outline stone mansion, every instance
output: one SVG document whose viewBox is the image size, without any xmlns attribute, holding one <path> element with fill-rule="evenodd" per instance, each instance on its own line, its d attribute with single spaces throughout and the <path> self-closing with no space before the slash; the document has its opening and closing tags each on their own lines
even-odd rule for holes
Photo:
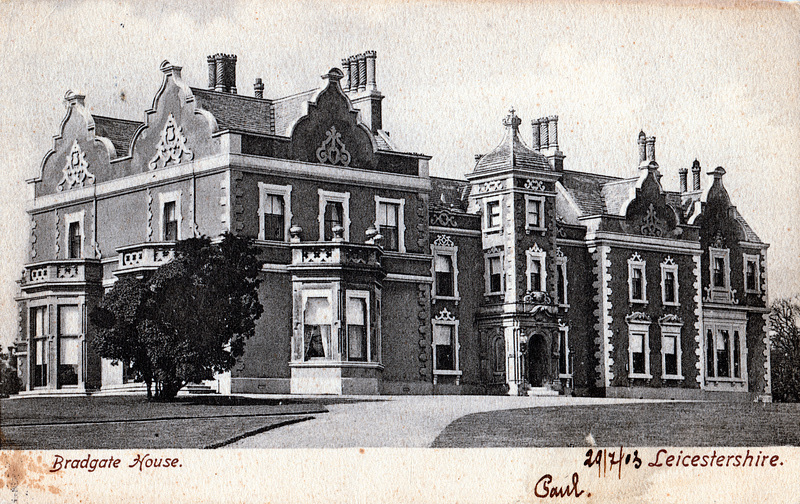
<svg viewBox="0 0 800 504">
<path fill-rule="evenodd" d="M 428 155 L 399 150 L 383 128 L 382 95 L 377 86 L 374 50 L 347 58 L 323 75 L 319 88 L 283 97 L 266 97 L 261 79 L 255 79 L 254 97 L 237 94 L 236 55 L 208 56 L 208 86 L 193 87 L 182 79 L 181 68 L 165 61 L 159 66 L 164 78 L 141 122 L 93 115 L 80 94 L 66 93 L 66 115 L 29 188 L 30 255 L 19 284 L 19 331 L 15 346 L 25 394 L 137 393 L 145 390 L 125 365 L 99 358 L 92 343 L 95 330 L 86 316 L 121 276 L 147 274 L 172 258 L 175 241 L 201 235 L 216 237 L 226 231 L 253 237 L 265 262 L 260 296 L 265 310 L 235 367 L 217 381 L 223 392 L 299 394 L 569 394 L 616 397 L 719 398 L 734 400 L 770 400 L 766 248 L 735 207 L 723 184 L 724 168 L 680 168 L 679 190 L 663 188 L 652 136 L 632 134 L 630 168 L 625 179 L 569 169 L 559 145 L 557 116 L 542 117 L 525 125 L 513 108 L 497 125 L 498 146 L 464 167 L 465 180 L 430 176 Z"/>
</svg>

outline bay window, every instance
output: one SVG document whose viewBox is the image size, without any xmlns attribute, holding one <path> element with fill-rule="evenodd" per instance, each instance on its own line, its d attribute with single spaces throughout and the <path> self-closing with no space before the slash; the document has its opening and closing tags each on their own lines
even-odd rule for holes
<svg viewBox="0 0 800 504">
<path fill-rule="evenodd" d="M 82 326 L 80 305 L 59 305 L 58 310 L 58 355 L 57 380 L 58 386 L 77 386 L 79 381 L 79 373 L 81 358 L 81 340 Z"/>
</svg>

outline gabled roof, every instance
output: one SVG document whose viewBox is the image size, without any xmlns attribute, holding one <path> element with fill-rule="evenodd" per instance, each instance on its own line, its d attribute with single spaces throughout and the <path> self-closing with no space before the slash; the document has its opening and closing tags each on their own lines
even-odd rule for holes
<svg viewBox="0 0 800 504">
<path fill-rule="evenodd" d="M 577 204 L 583 215 L 597 215 L 606 213 L 606 205 L 602 187 L 605 183 L 624 180 L 617 177 L 613 177 L 604 175 L 564 170 L 560 182 L 569 193 Z"/>
<path fill-rule="evenodd" d="M 128 156 L 131 141 L 135 132 L 144 123 L 140 122 L 97 115 L 93 115 L 96 136 L 100 136 L 108 138 L 114 146 L 117 158 Z"/>
<path fill-rule="evenodd" d="M 503 123 L 506 128 L 505 136 L 499 145 L 493 150 L 479 159 L 473 171 L 474 174 L 514 168 L 521 169 L 543 170 L 552 171 L 552 167 L 545 156 L 527 147 L 519 137 L 519 126 L 521 121 L 512 108 Z"/>
</svg>

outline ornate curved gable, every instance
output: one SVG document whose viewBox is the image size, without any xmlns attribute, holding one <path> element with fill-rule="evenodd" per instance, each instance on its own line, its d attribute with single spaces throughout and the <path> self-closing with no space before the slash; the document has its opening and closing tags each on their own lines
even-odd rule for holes
<svg viewBox="0 0 800 504">
<path fill-rule="evenodd" d="M 620 214 L 626 218 L 622 226 L 626 233 L 663 238 L 678 238 L 683 231 L 678 227 L 679 220 L 674 209 L 668 205 L 665 193 L 658 179 L 657 165 L 653 162 L 651 166 L 645 168 L 633 187 L 631 193 L 632 198 L 621 208 Z"/>
<path fill-rule="evenodd" d="M 109 177 L 110 160 L 117 155 L 112 142 L 107 138 L 95 135 L 95 123 L 84 102 L 85 96 L 68 91 L 65 96 L 67 112 L 60 126 L 60 133 L 54 137 L 53 147 L 44 157 L 41 166 L 40 179 L 36 184 L 36 196 L 50 194 L 88 187 Z"/>
<path fill-rule="evenodd" d="M 194 96 L 190 88 L 181 78 L 181 67 L 173 66 L 166 60 L 159 66 L 164 75 L 161 86 L 154 98 L 152 109 L 146 111 L 145 122 L 137 131 L 133 137 L 131 151 L 132 155 L 131 173 L 139 173 L 161 169 L 219 153 L 219 141 L 210 136 L 218 129 L 216 120 L 211 113 L 197 107 Z"/>
<path fill-rule="evenodd" d="M 704 248 L 710 244 L 718 248 L 729 248 L 740 241 L 746 240 L 746 233 L 743 225 L 736 217 L 736 210 L 723 184 L 722 178 L 726 172 L 723 167 L 718 167 L 707 173 L 713 177 L 713 182 L 702 194 L 699 207 L 696 214 L 692 216 L 692 222 L 701 226 L 701 236 Z"/>
<path fill-rule="evenodd" d="M 296 121 L 291 130 L 290 158 L 301 161 L 367 169 L 375 169 L 377 164 L 376 145 L 369 128 L 359 121 L 359 111 L 353 108 L 350 101 L 341 88 L 339 80 L 343 78 L 343 74 L 338 68 L 333 68 L 322 78 L 327 79 L 327 85 L 317 93 L 313 100 L 307 103 L 307 113 Z"/>
</svg>

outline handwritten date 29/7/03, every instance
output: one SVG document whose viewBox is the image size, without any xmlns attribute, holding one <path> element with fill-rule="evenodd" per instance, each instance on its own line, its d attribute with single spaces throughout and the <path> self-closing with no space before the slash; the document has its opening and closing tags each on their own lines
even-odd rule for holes
<svg viewBox="0 0 800 504">
<path fill-rule="evenodd" d="M 586 453 L 586 458 L 583 465 L 590 468 L 597 465 L 598 477 L 605 476 L 616 471 L 619 480 L 621 478 L 623 465 L 627 466 L 631 466 L 635 469 L 639 469 L 642 465 L 642 461 L 638 454 L 638 450 L 626 453 L 623 447 L 620 447 L 618 451 L 616 449 L 612 451 L 607 449 L 589 449 Z"/>
</svg>

